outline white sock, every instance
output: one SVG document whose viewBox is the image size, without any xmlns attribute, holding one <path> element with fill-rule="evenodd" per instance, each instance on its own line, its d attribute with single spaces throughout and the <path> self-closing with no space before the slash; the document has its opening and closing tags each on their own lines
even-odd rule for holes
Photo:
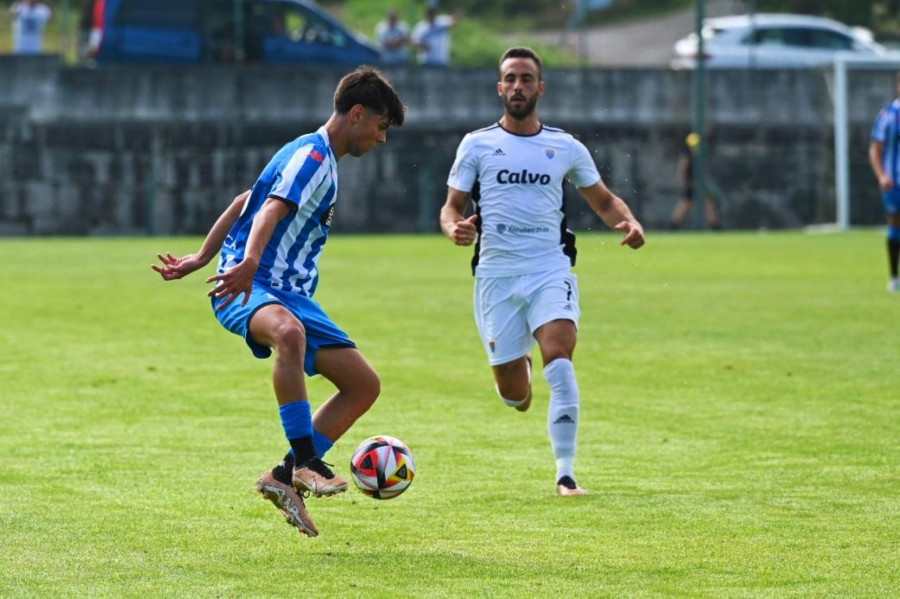
<svg viewBox="0 0 900 599">
<path fill-rule="evenodd" d="M 557 480 L 563 476 L 570 476 L 574 478 L 574 460 L 576 452 L 576 444 L 579 409 L 579 394 L 572 360 L 560 358 L 551 362 L 544 367 L 544 373 L 550 387 L 550 398 L 548 414 L 548 431 L 557 466 Z"/>
</svg>

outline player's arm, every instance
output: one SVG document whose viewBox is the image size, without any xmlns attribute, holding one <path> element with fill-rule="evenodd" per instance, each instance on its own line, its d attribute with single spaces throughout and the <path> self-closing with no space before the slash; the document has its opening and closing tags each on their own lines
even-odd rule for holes
<svg viewBox="0 0 900 599">
<path fill-rule="evenodd" d="M 207 235 L 199 251 L 179 258 L 170 253 L 156 255 L 163 265 L 151 265 L 153 269 L 161 275 L 164 280 L 180 279 L 205 266 L 218 254 L 227 235 L 234 223 L 240 215 L 251 192 L 247 191 L 237 196 L 216 221 Z"/>
<path fill-rule="evenodd" d="M 604 222 L 607 226 L 625 233 L 621 243 L 635 249 L 645 244 L 644 232 L 642 226 L 634 216 L 625 202 L 609 190 L 601 180 L 592 185 L 578 188 L 580 192 L 594 211 Z"/>
<path fill-rule="evenodd" d="M 893 188 L 894 182 L 890 176 L 883 169 L 883 158 L 884 144 L 876 140 L 871 140 L 868 153 L 870 165 L 882 191 L 888 191 Z"/>
<path fill-rule="evenodd" d="M 468 246 L 475 242 L 477 235 L 477 229 L 476 225 L 477 215 L 473 215 L 468 218 L 464 218 L 464 214 L 469 197 L 469 193 L 448 186 L 448 192 L 446 201 L 440 212 L 440 221 L 442 232 L 457 245 Z"/>
<path fill-rule="evenodd" d="M 209 291 L 208 295 L 226 299 L 217 309 L 221 310 L 243 294 L 243 304 L 248 303 L 253 281 L 263 253 L 271 238 L 276 225 L 294 210 L 295 206 L 288 202 L 274 197 L 269 197 L 254 218 L 247 241 L 244 256 L 241 262 L 223 273 L 212 276 L 207 279 L 208 283 L 215 282 L 216 286 Z"/>
</svg>

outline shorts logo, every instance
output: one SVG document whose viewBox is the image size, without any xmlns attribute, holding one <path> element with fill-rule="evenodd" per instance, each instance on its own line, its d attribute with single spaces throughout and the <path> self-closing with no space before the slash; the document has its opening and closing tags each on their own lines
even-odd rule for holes
<svg viewBox="0 0 900 599">
<path fill-rule="evenodd" d="M 491 339 L 489 343 L 490 351 L 492 353 L 494 353 L 496 348 L 495 340 Z"/>
<path fill-rule="evenodd" d="M 330 209 L 323 215 L 322 225 L 326 227 L 330 227 L 334 213 L 335 207 L 333 204 Z"/>
</svg>

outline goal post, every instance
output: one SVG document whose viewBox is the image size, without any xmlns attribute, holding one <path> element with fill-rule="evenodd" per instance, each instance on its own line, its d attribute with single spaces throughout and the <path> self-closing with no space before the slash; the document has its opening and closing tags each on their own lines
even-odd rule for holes
<svg viewBox="0 0 900 599">
<path fill-rule="evenodd" d="M 850 210 L 850 116 L 849 72 L 853 70 L 870 70 L 895 71 L 900 70 L 900 54 L 895 57 L 884 57 L 880 58 L 862 57 L 848 53 L 839 53 L 834 62 L 833 90 L 835 173 L 836 224 L 839 230 L 846 231 L 851 227 Z M 882 106 L 887 104 L 891 97 L 885 96 Z M 871 120 L 875 119 L 875 112 L 871 112 Z"/>
</svg>

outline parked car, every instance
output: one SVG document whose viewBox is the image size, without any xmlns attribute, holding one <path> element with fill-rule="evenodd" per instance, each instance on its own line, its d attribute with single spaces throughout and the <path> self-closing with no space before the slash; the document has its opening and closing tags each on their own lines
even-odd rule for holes
<svg viewBox="0 0 900 599">
<path fill-rule="evenodd" d="M 863 56 L 879 57 L 889 55 L 884 47 L 874 42 L 869 31 L 858 28 L 851 28 L 839 22 L 822 17 L 786 14 L 756 14 L 705 19 L 702 30 L 706 68 L 794 68 L 831 66 L 837 52 L 850 52 Z M 696 68 L 698 45 L 696 32 L 677 41 L 674 47 L 676 57 L 672 63 L 673 68 Z"/>
<path fill-rule="evenodd" d="M 226 63 L 242 62 L 272 64 L 303 63 L 328 64 L 373 64 L 379 62 L 380 54 L 374 45 L 351 31 L 312 0 L 93 0 L 88 38 L 88 54 L 99 63 L 118 62 L 189 63 L 213 62 Z"/>
</svg>

